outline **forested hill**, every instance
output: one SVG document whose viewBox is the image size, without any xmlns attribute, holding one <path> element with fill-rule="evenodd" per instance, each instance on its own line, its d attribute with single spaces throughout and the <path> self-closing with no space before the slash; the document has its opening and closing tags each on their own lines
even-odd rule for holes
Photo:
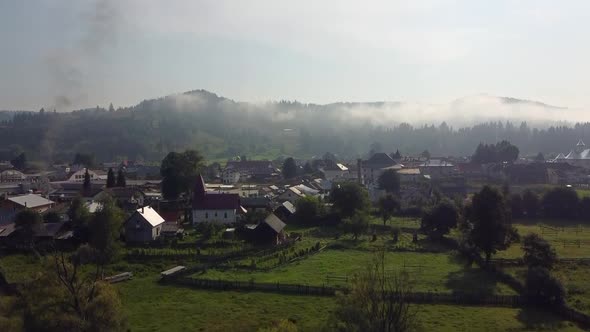
<svg viewBox="0 0 590 332">
<path fill-rule="evenodd" d="M 371 148 L 389 152 L 398 149 L 404 154 L 418 153 L 426 149 L 433 155 L 470 155 L 479 142 L 493 143 L 503 139 L 509 140 L 520 148 L 522 154 L 567 152 L 580 138 L 590 140 L 590 124 L 556 125 L 568 110 L 539 103 L 507 98 L 477 96 L 477 102 L 473 103 L 473 98 L 461 99 L 444 106 L 388 102 L 364 103 L 339 103 L 320 105 L 293 102 L 243 103 L 220 97 L 207 91 L 200 90 L 144 101 L 130 108 L 97 108 L 64 113 L 49 111 L 27 112 L 2 112 L 0 131 L 0 159 L 9 159 L 24 150 L 29 159 L 41 159 L 49 161 L 70 161 L 76 152 L 91 152 L 101 161 L 125 157 L 132 159 L 159 160 L 169 151 L 191 147 L 200 150 L 209 160 L 244 155 L 254 158 L 273 158 L 283 154 L 304 157 L 324 154 L 327 150 L 349 159 L 364 154 Z M 538 120 L 549 121 L 555 125 L 536 129 L 518 119 L 529 117 L 533 112 Z"/>
</svg>

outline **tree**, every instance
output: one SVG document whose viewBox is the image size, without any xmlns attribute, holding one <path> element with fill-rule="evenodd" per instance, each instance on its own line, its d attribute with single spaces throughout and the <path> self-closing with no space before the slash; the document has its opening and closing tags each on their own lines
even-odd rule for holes
<svg viewBox="0 0 590 332">
<path fill-rule="evenodd" d="M 91 180 L 88 168 L 86 168 L 84 176 L 83 187 L 84 192 L 88 193 L 91 188 Z"/>
<path fill-rule="evenodd" d="M 203 158 L 196 150 L 188 150 L 182 153 L 170 152 L 162 161 L 160 172 L 162 179 L 161 185 L 164 198 L 169 199 L 177 199 L 181 194 L 190 192 L 191 187 L 194 185 L 198 175 L 203 167 Z"/>
<path fill-rule="evenodd" d="M 368 229 L 369 223 L 369 219 L 366 213 L 361 211 L 357 211 L 354 215 L 350 217 L 345 219 L 343 223 L 345 232 L 352 234 L 354 239 L 355 240 Z"/>
<path fill-rule="evenodd" d="M 384 253 L 381 252 L 359 273 L 354 276 L 349 294 L 338 294 L 336 307 L 328 320 L 326 330 L 343 332 L 348 331 L 387 332 L 403 332 L 416 330 L 418 326 L 417 309 L 407 301 L 410 290 L 408 278 L 402 275 L 392 275 L 386 272 Z"/>
<path fill-rule="evenodd" d="M 108 109 L 109 112 L 114 112 L 115 110 L 115 109 L 112 103 L 110 103 Z"/>
<path fill-rule="evenodd" d="M 513 236 L 514 232 L 511 226 L 507 223 L 508 217 L 508 210 L 503 196 L 497 190 L 485 185 L 482 190 L 474 195 L 469 214 L 470 223 L 472 224 L 469 239 L 477 249 L 485 254 L 486 263 L 489 263 L 491 256 L 499 250 L 503 250 L 514 240 Z"/>
<path fill-rule="evenodd" d="M 539 214 L 541 208 L 540 203 L 539 197 L 531 190 L 528 189 L 524 191 L 522 197 L 523 213 L 525 217 L 530 218 L 536 218 Z"/>
<path fill-rule="evenodd" d="M 82 198 L 79 196 L 73 199 L 68 210 L 68 216 L 74 230 L 74 234 L 83 242 L 86 242 L 88 239 L 88 229 L 89 223 L 91 216 Z"/>
<path fill-rule="evenodd" d="M 545 158 L 542 152 L 539 152 L 536 156 L 534 160 L 538 162 L 544 162 L 545 160 Z"/>
<path fill-rule="evenodd" d="M 115 174 L 112 168 L 109 168 L 107 176 L 106 187 L 109 188 L 115 187 L 116 182 L 115 175 Z"/>
<path fill-rule="evenodd" d="M 529 268 L 526 275 L 525 288 L 526 294 L 532 303 L 559 306 L 565 302 L 566 291 L 561 282 L 556 278 L 550 274 L 549 270 L 540 266 L 534 266 Z"/>
<path fill-rule="evenodd" d="M 304 196 L 306 197 L 299 198 L 296 202 L 296 208 L 295 217 L 298 222 L 304 224 L 315 224 L 324 213 L 323 204 L 319 200 L 319 199 L 313 196 Z"/>
<path fill-rule="evenodd" d="M 396 171 L 392 169 L 388 169 L 381 174 L 378 178 L 378 184 L 380 189 L 384 190 L 388 193 L 395 193 L 399 192 L 400 186 L 400 179 L 399 175 Z"/>
<path fill-rule="evenodd" d="M 32 281 L 28 281 L 22 292 L 25 320 L 25 330 L 32 331 L 90 331 L 94 332 L 107 331 L 127 331 L 127 326 L 122 303 L 115 289 L 107 283 L 100 280 L 102 270 L 98 267 L 95 271 L 82 274 L 81 269 L 81 262 L 76 252 L 70 259 L 62 253 L 55 254 L 46 267 L 43 272 L 37 273 Z"/>
<path fill-rule="evenodd" d="M 554 188 L 545 193 L 541 202 L 542 210 L 545 217 L 552 218 L 563 218 L 572 219 L 578 216 L 577 215 L 579 204 L 579 199 L 576 191 L 572 188 L 560 187 L 558 188 Z"/>
<path fill-rule="evenodd" d="M 57 223 L 61 221 L 60 215 L 56 212 L 54 211 L 50 211 L 43 215 L 43 218 L 44 222 L 49 223 Z"/>
<path fill-rule="evenodd" d="M 398 200 L 391 194 L 386 195 L 381 197 L 380 198 L 377 204 L 379 210 L 379 214 L 383 221 L 384 226 L 387 222 L 394 214 L 394 213 L 400 209 L 400 204 Z"/>
<path fill-rule="evenodd" d="M 579 207 L 579 211 L 578 216 L 582 219 L 586 221 L 590 221 L 590 197 L 585 197 L 580 200 Z"/>
<path fill-rule="evenodd" d="M 24 152 L 23 152 L 18 155 L 18 156 L 11 160 L 11 164 L 14 165 L 12 166 L 19 170 L 23 170 L 26 168 L 27 164 L 27 160 L 26 156 Z"/>
<path fill-rule="evenodd" d="M 116 205 L 114 200 L 110 198 L 107 198 L 101 202 L 102 206 L 94 215 L 91 219 L 89 224 L 90 236 L 90 244 L 98 253 L 98 259 L 104 263 L 111 262 L 115 257 L 119 248 L 119 240 L 125 216 L 123 211 L 118 207 Z"/>
<path fill-rule="evenodd" d="M 116 182 L 116 186 L 119 187 L 126 187 L 126 179 L 124 171 L 121 169 L 119 169 L 117 176 Z"/>
<path fill-rule="evenodd" d="M 430 238 L 440 239 L 445 235 L 449 233 L 451 229 L 457 226 L 459 219 L 459 213 L 455 205 L 451 202 L 447 200 L 444 200 L 427 212 L 422 218 L 421 223 L 421 227 Z"/>
<path fill-rule="evenodd" d="M 397 151 L 393 154 L 392 158 L 396 160 L 398 160 L 402 158 L 402 156 L 400 152 L 398 151 L 400 150 L 395 150 Z"/>
<path fill-rule="evenodd" d="M 283 164 L 282 169 L 282 173 L 284 178 L 286 179 L 290 179 L 296 176 L 297 174 L 297 167 L 295 162 L 293 158 L 289 157 L 290 158 L 286 158 Z"/>
<path fill-rule="evenodd" d="M 333 204 L 333 210 L 340 214 L 341 218 L 345 218 L 353 216 L 358 211 L 366 211 L 370 205 L 368 194 L 365 188 L 356 183 L 350 182 L 337 184 L 332 190 L 330 194 L 330 199 Z"/>
<path fill-rule="evenodd" d="M 557 255 L 555 249 L 545 240 L 535 233 L 531 233 L 523 238 L 523 244 L 522 248 L 524 252 L 523 260 L 528 267 L 531 268 L 537 266 L 551 270 L 557 261 Z"/>
<path fill-rule="evenodd" d="M 524 216 L 524 212 L 523 201 L 522 196 L 518 194 L 514 194 L 510 195 L 510 206 L 512 218 L 521 218 Z"/>
<path fill-rule="evenodd" d="M 35 234 L 39 231 L 41 226 L 43 222 L 40 214 L 32 210 L 26 208 L 15 215 L 15 230 L 19 233 L 17 233 L 19 238 L 23 244 L 28 246 L 32 248 L 34 245 Z"/>
</svg>

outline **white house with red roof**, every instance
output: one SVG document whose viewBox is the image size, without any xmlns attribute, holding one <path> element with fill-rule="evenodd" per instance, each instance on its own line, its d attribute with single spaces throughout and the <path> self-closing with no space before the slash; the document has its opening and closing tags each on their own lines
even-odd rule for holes
<svg viewBox="0 0 590 332">
<path fill-rule="evenodd" d="M 206 222 L 226 224 L 231 224 L 236 222 L 239 215 L 247 212 L 240 204 L 240 198 L 239 194 L 224 193 L 216 192 L 210 192 L 206 191 L 206 185 L 201 175 L 199 175 L 194 192 L 192 208 L 192 218 L 193 224 Z"/>
</svg>

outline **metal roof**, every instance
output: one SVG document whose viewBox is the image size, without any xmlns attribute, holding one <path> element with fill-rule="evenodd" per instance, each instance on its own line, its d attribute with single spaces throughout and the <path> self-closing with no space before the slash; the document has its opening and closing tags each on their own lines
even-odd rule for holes
<svg viewBox="0 0 590 332">
<path fill-rule="evenodd" d="M 136 212 L 153 227 L 157 226 L 165 222 L 164 218 L 163 218 L 153 209 L 149 206 L 148 206 L 140 208 L 136 210 Z"/>
<path fill-rule="evenodd" d="M 10 197 L 7 199 L 21 206 L 31 208 L 53 204 L 54 202 L 43 197 L 38 195 L 32 194 L 27 194 L 25 195 Z"/>
</svg>

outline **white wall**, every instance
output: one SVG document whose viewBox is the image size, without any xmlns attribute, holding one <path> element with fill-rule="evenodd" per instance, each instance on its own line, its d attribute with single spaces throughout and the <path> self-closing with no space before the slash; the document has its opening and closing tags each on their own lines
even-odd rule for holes
<svg viewBox="0 0 590 332">
<path fill-rule="evenodd" d="M 223 224 L 228 224 L 235 223 L 237 219 L 237 214 L 235 209 L 225 210 L 198 210 L 194 209 L 192 213 L 193 213 L 193 224 L 204 222 L 218 223 Z M 227 213 L 227 218 L 225 217 Z"/>
</svg>

